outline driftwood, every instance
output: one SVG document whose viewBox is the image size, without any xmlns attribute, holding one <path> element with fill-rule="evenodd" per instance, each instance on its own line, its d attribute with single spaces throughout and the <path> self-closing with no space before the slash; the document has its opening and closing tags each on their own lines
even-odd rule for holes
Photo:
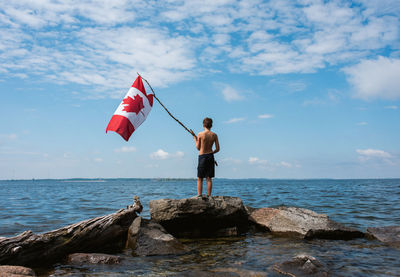
<svg viewBox="0 0 400 277">
<path fill-rule="evenodd" d="M 79 252 L 95 252 L 110 253 L 117 252 L 124 248 L 127 236 L 127 232 L 132 222 L 137 216 L 135 208 L 123 209 L 115 213 L 80 222 L 66 227 L 42 234 L 35 234 L 31 231 L 27 231 L 17 236 L 8 238 L 0 238 L 0 265 L 19 265 L 33 267 L 37 267 L 45 265 L 50 265 L 63 259 L 69 254 Z"/>
</svg>

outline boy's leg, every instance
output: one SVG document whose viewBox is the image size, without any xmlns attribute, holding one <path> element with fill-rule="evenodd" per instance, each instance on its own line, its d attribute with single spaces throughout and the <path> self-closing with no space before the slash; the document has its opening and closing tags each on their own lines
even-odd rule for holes
<svg viewBox="0 0 400 277">
<path fill-rule="evenodd" d="M 207 187 L 207 195 L 210 196 L 211 196 L 212 190 L 212 179 L 211 177 L 207 177 L 206 179 Z"/>
<path fill-rule="evenodd" d="M 198 196 L 201 196 L 202 194 L 202 188 L 203 182 L 203 178 L 198 177 L 197 182 L 197 186 Z"/>
</svg>

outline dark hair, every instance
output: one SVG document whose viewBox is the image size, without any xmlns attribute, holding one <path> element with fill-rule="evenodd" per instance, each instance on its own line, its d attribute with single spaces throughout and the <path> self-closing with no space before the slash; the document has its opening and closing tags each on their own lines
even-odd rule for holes
<svg viewBox="0 0 400 277">
<path fill-rule="evenodd" d="M 212 125 L 213 122 L 211 118 L 205 117 L 207 118 L 204 118 L 203 122 L 203 126 L 207 128 L 207 129 L 211 129 Z"/>
</svg>

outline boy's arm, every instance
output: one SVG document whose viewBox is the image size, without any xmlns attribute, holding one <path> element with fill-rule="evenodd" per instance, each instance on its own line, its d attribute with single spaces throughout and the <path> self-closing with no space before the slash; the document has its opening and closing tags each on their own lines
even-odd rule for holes
<svg viewBox="0 0 400 277">
<path fill-rule="evenodd" d="M 220 147 L 218 137 L 215 133 L 215 145 L 216 147 L 214 151 L 213 150 L 213 154 L 214 154 L 220 151 Z"/>
<path fill-rule="evenodd" d="M 194 135 L 193 136 L 197 150 L 200 150 L 201 145 L 200 136 L 200 132 L 197 137 Z"/>
</svg>

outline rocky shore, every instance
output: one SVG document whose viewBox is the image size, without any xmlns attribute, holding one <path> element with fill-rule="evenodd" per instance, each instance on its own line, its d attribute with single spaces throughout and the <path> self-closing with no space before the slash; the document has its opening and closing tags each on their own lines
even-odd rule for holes
<svg viewBox="0 0 400 277">
<path fill-rule="evenodd" d="M 180 239 L 187 238 L 204 238 L 244 236 L 256 232 L 266 232 L 275 236 L 309 240 L 314 239 L 347 240 L 364 237 L 381 241 L 390 246 L 399 247 L 400 226 L 369 228 L 366 233 L 343 225 L 331 220 L 327 215 L 316 213 L 310 210 L 295 207 L 259 208 L 246 207 L 240 198 L 225 196 L 197 197 L 183 199 L 164 199 L 149 201 L 151 219 L 142 218 L 137 214 L 142 210 L 137 204 L 112 214 L 84 221 L 56 230 L 42 234 L 37 234 L 27 231 L 18 236 L 0 239 L 0 276 L 35 276 L 35 272 L 29 268 L 48 267 L 57 262 L 73 264 L 120 264 L 124 259 L 117 254 L 128 251 L 134 256 L 180 255 L 196 250 L 187 247 Z M 291 260 L 274 266 L 275 272 L 292 276 L 328 276 L 328 269 L 314 257 L 303 255 L 295 257 Z M 262 273 L 252 273 L 230 268 L 217 270 L 200 276 L 267 276 Z"/>
</svg>

